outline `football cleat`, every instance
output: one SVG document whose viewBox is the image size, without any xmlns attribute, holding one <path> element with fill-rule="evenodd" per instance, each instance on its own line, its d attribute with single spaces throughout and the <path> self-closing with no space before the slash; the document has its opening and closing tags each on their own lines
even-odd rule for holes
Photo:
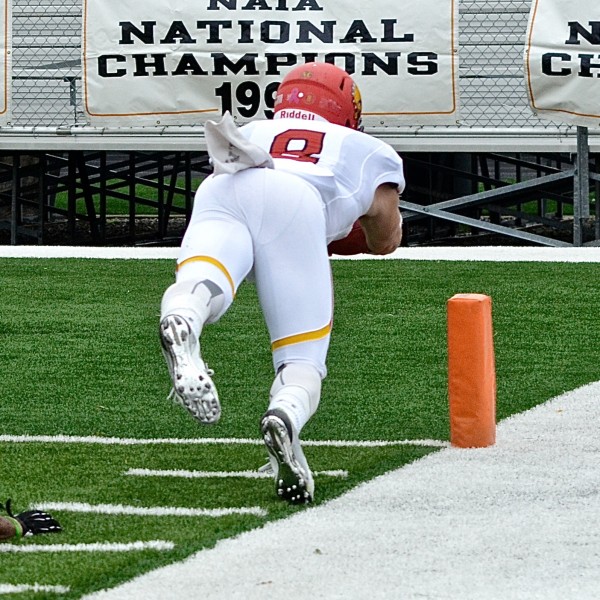
<svg viewBox="0 0 600 600">
<path fill-rule="evenodd" d="M 274 475 L 276 492 L 279 497 L 293 504 L 301 504 L 310 503 L 314 496 L 314 480 L 300 444 L 299 438 L 286 414 L 282 410 L 273 409 L 266 412 L 261 420 L 261 432 L 268 452 Z"/>
<path fill-rule="evenodd" d="M 211 378 L 213 371 L 208 369 L 201 357 L 199 343 L 186 320 L 178 315 L 168 315 L 160 322 L 160 335 L 162 351 L 168 366 L 173 388 L 169 397 L 182 406 L 198 421 L 203 424 L 214 424 L 220 419 L 221 409 L 216 388 Z"/>
</svg>

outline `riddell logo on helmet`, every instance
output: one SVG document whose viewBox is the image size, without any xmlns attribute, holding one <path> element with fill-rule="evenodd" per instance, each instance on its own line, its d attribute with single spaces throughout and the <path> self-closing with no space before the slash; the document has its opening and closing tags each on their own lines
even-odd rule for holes
<svg viewBox="0 0 600 600">
<path fill-rule="evenodd" d="M 278 112 L 278 116 L 281 118 L 294 118 L 306 120 L 317 120 L 317 116 L 310 112 L 302 110 L 296 109 L 283 109 Z"/>
</svg>

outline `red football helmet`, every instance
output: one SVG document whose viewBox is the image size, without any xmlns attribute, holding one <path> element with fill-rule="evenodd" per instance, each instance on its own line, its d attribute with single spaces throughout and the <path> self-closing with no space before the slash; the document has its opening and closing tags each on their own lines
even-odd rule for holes
<svg viewBox="0 0 600 600">
<path fill-rule="evenodd" d="M 295 111 L 304 111 L 316 114 L 330 122 L 354 129 L 359 129 L 362 109 L 362 101 L 358 87 L 349 74 L 337 66 L 327 63 L 317 63 L 313 62 L 297 66 L 290 71 L 283 79 L 278 89 L 274 109 L 276 116 L 281 110 L 293 117 Z"/>
</svg>

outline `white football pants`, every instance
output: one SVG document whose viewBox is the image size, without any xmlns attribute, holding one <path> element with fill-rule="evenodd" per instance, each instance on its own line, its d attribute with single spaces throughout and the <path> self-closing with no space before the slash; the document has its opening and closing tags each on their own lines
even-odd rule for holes
<svg viewBox="0 0 600 600">
<path fill-rule="evenodd" d="M 254 280 L 271 341 L 274 366 L 276 370 L 286 363 L 306 363 L 315 367 L 323 379 L 326 374 L 326 360 L 332 324 L 333 296 L 329 258 L 327 253 L 325 211 L 316 189 L 295 175 L 267 168 L 252 168 L 230 175 L 211 176 L 204 181 L 196 193 L 191 221 L 183 239 L 178 261 L 176 283 L 194 283 L 207 280 L 222 289 L 224 301 L 217 303 L 218 311 L 208 317 L 208 322 L 217 321 L 229 307 L 241 282 L 248 276 Z"/>
</svg>

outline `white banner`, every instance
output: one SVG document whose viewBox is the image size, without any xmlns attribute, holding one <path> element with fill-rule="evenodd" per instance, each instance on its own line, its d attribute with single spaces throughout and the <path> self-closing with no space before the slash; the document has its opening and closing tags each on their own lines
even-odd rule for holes
<svg viewBox="0 0 600 600">
<path fill-rule="evenodd" d="M 596 0 L 534 0 L 532 4 L 524 56 L 526 82 L 530 106 L 534 113 L 543 118 L 562 123 L 590 127 L 600 127 L 600 2 Z"/>
<path fill-rule="evenodd" d="M 0 22 L 0 119 L 0 126 L 5 125 L 9 122 L 10 116 L 9 105 L 10 107 L 11 79 L 10 75 L 11 71 L 11 4 L 10 0 L 0 0 L 0 9 L 1 13 Z"/>
<path fill-rule="evenodd" d="M 124 126 L 182 124 L 198 124 L 230 110 L 238 122 L 271 116 L 275 91 L 283 76 L 296 64 L 314 61 L 330 61 L 351 73 L 362 91 L 365 126 L 452 124 L 458 119 L 457 0 L 374 0 L 369 4 L 339 0 L 143 0 L 84 0 L 83 55 L 84 108 L 92 125 Z"/>
</svg>

